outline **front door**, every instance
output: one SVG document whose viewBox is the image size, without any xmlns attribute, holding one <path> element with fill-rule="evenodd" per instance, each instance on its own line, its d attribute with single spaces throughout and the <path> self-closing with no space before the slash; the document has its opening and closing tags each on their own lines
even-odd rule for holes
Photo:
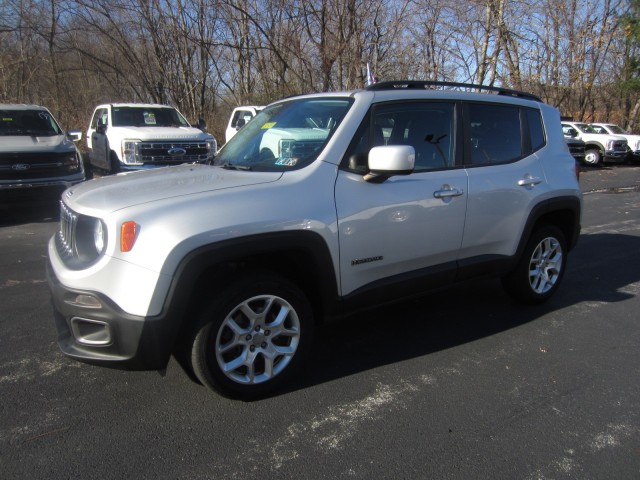
<svg viewBox="0 0 640 480">
<path fill-rule="evenodd" d="M 384 104 L 375 106 L 351 145 L 338 175 L 335 193 L 340 243 L 341 294 L 347 296 L 357 290 L 375 286 L 377 280 L 390 279 L 411 285 L 411 278 L 431 273 L 430 278 L 447 283 L 454 278 L 456 261 L 462 240 L 466 210 L 467 188 L 467 173 L 456 162 L 455 104 L 451 102 L 414 102 Z M 379 184 L 366 182 L 362 174 L 366 166 L 356 163 L 372 146 L 410 144 L 416 150 L 416 165 L 413 173 L 407 176 L 394 176 Z"/>
</svg>

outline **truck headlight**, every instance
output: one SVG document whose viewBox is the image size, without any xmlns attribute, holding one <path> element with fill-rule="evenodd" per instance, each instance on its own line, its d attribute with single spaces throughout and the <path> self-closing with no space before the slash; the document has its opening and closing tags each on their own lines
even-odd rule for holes
<svg viewBox="0 0 640 480">
<path fill-rule="evenodd" d="M 294 151 L 295 140 L 287 139 L 281 139 L 279 143 L 279 153 L 278 158 L 292 158 Z"/>
<path fill-rule="evenodd" d="M 207 146 L 208 154 L 210 158 L 215 156 L 216 154 L 217 156 L 217 143 L 215 139 L 211 139 L 206 141 Z"/>
<path fill-rule="evenodd" d="M 65 156 L 63 163 L 65 168 L 68 172 L 76 172 L 80 170 L 82 165 L 80 154 L 75 150 L 69 153 Z"/>
<path fill-rule="evenodd" d="M 122 159 L 125 164 L 136 164 L 140 163 L 137 159 L 137 146 L 139 143 L 138 141 L 130 140 L 123 140 L 122 145 Z"/>
</svg>

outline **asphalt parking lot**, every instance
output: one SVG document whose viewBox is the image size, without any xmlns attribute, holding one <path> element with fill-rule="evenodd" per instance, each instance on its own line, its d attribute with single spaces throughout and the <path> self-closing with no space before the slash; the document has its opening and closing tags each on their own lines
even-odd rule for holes
<svg viewBox="0 0 640 480">
<path fill-rule="evenodd" d="M 497 281 L 472 283 L 441 293 L 330 324 L 321 330 L 313 360 L 300 380 L 278 396 L 255 402 L 228 401 L 194 384 L 173 360 L 163 376 L 156 372 L 125 372 L 95 367 L 71 361 L 58 352 L 44 272 L 46 244 L 58 225 L 55 198 L 24 209 L 2 203 L 0 210 L 0 329 L 0 476 L 4 479 L 107 479 L 137 478 L 208 479 L 301 479 L 332 478 L 365 479 L 640 479 L 640 167 L 583 168 L 580 179 L 584 197 L 583 231 L 577 247 L 570 256 L 566 278 L 557 295 L 545 305 L 527 308 L 510 301 Z"/>
</svg>

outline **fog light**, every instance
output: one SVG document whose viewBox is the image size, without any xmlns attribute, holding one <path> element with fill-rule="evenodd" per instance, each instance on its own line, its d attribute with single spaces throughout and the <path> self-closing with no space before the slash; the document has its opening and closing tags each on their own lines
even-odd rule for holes
<svg viewBox="0 0 640 480">
<path fill-rule="evenodd" d="M 109 325 L 104 322 L 76 317 L 75 317 L 70 320 L 71 325 L 71 329 L 74 336 L 78 343 L 89 345 L 107 345 L 112 343 L 111 331 Z"/>
</svg>

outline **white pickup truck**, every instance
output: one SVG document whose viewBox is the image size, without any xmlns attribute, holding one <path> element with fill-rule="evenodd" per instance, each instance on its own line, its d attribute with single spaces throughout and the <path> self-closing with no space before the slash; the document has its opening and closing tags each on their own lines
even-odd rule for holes
<svg viewBox="0 0 640 480">
<path fill-rule="evenodd" d="M 585 142 L 585 152 L 584 163 L 595 166 L 605 162 L 624 162 L 628 154 L 628 146 L 627 141 L 624 137 L 600 132 L 587 123 L 568 121 L 562 121 L 562 127 L 565 137 L 576 138 Z"/>
<path fill-rule="evenodd" d="M 228 123 L 225 134 L 225 141 L 227 142 L 250 120 L 254 117 L 262 110 L 266 107 L 262 106 L 241 106 L 235 108 L 233 110 Z"/>
<path fill-rule="evenodd" d="M 631 134 L 618 125 L 609 123 L 592 123 L 591 126 L 600 133 L 603 133 L 615 135 L 623 137 L 627 140 L 630 151 L 630 158 L 636 162 L 640 161 L 640 135 Z"/>
<path fill-rule="evenodd" d="M 174 108 L 166 105 L 134 103 L 115 103 L 96 106 L 87 131 L 87 144 L 91 166 L 112 173 L 186 163 L 206 163 L 211 161 L 217 152 L 217 144 L 215 138 L 205 131 L 205 126 L 203 121 L 196 127 L 191 126 L 180 112 Z"/>
</svg>

